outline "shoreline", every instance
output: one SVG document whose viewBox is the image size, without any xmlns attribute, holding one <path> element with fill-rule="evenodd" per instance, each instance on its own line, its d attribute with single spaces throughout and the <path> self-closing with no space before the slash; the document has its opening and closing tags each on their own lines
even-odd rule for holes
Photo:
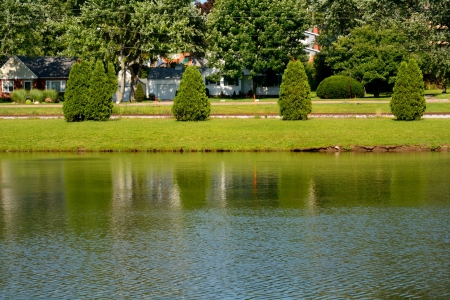
<svg viewBox="0 0 450 300">
<path fill-rule="evenodd" d="M 145 150 L 141 149 L 119 150 L 110 149 L 92 150 L 82 148 L 71 150 L 59 150 L 55 149 L 37 150 L 0 150 L 0 153 L 186 153 L 256 153 L 260 152 L 269 153 L 348 153 L 395 153 L 418 152 L 450 152 L 450 146 L 446 145 L 436 146 L 438 147 L 420 146 L 394 145 L 386 146 L 382 145 L 372 146 L 353 145 L 348 148 L 339 146 L 331 146 L 307 148 L 295 148 L 286 150 L 266 149 L 241 150 L 221 149 L 182 149 L 184 148 L 170 150 L 166 149 L 149 149 Z"/>
</svg>

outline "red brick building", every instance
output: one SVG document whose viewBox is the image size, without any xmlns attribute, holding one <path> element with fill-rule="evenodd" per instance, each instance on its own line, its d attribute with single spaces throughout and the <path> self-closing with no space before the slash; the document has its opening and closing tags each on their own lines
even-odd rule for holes
<svg viewBox="0 0 450 300">
<path fill-rule="evenodd" d="M 72 65 L 75 63 L 75 59 L 63 57 L 34 57 L 12 56 L 0 67 L 0 84 L 1 88 L 0 93 L 0 98 L 9 98 L 14 90 L 19 89 L 24 89 L 29 90 L 34 89 L 38 89 L 42 90 L 47 89 L 54 89 L 60 92 L 65 92 L 67 82 Z"/>
</svg>

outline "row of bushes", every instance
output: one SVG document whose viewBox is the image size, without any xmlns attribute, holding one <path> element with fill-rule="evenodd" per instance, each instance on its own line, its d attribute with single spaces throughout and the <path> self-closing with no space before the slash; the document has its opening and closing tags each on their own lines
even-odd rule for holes
<svg viewBox="0 0 450 300">
<path fill-rule="evenodd" d="M 60 95 L 58 91 L 52 89 L 48 90 L 44 90 L 32 89 L 33 90 L 17 89 L 19 90 L 14 90 L 11 95 L 12 100 L 16 103 L 26 103 L 27 101 L 32 102 L 59 102 L 60 98 Z"/>
</svg>

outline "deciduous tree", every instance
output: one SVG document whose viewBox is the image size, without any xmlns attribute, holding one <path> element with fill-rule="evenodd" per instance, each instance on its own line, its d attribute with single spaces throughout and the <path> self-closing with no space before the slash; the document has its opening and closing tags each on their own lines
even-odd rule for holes
<svg viewBox="0 0 450 300">
<path fill-rule="evenodd" d="M 222 74 L 231 78 L 242 77 L 243 69 L 248 69 L 253 80 L 253 94 L 256 95 L 256 75 L 261 74 L 268 70 L 282 73 L 290 58 L 301 58 L 305 54 L 303 44 L 299 41 L 305 38 L 304 32 L 310 25 L 305 2 L 300 0 L 282 0 L 278 1 L 268 0 L 253 1 L 247 0 L 221 0 L 216 2 L 213 11 L 208 15 L 207 24 L 209 29 L 208 38 L 210 49 L 208 58 L 210 66 L 220 69 Z"/>
<path fill-rule="evenodd" d="M 67 46 L 65 53 L 70 55 L 119 62 L 122 77 L 119 84 L 121 88 L 118 93 L 118 101 L 122 101 L 125 85 L 125 77 L 128 71 L 132 78 L 131 90 L 131 100 L 133 100 L 134 92 L 144 60 L 169 53 L 186 52 L 195 52 L 199 50 L 199 45 L 203 40 L 202 18 L 195 11 L 193 3 L 188 0 L 167 0 L 159 1 L 137 0 L 92 0 L 82 4 L 80 14 L 72 18 L 68 23 L 64 40 Z"/>
<path fill-rule="evenodd" d="M 327 51 L 327 62 L 335 72 L 358 79 L 364 86 L 371 84 L 375 97 L 379 97 L 382 85 L 393 83 L 400 63 L 406 57 L 407 53 L 404 44 L 406 40 L 406 36 L 394 28 L 377 28 L 368 25 L 363 27 L 358 27 L 352 30 L 349 35 L 340 37 Z"/>
</svg>

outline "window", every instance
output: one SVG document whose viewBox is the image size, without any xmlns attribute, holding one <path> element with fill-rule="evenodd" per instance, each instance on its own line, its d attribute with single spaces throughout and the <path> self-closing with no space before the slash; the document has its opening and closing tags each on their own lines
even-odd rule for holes
<svg viewBox="0 0 450 300">
<path fill-rule="evenodd" d="M 28 91 L 30 91 L 32 88 L 32 81 L 24 81 L 23 84 L 23 88 Z"/>
<path fill-rule="evenodd" d="M 280 85 L 282 81 L 282 76 L 280 75 L 273 74 L 270 74 L 266 75 L 260 75 L 256 76 L 256 80 L 258 88 L 259 87 L 280 87 Z"/>
<path fill-rule="evenodd" d="M 239 80 L 236 76 L 236 78 L 226 77 L 224 79 L 224 85 L 227 86 L 239 86 Z"/>
<path fill-rule="evenodd" d="M 14 90 L 14 81 L 12 80 L 6 80 L 2 81 L 2 92 L 5 93 L 12 93 Z"/>
<path fill-rule="evenodd" d="M 51 81 L 46 81 L 46 90 L 53 89 L 59 92 L 65 92 L 66 86 L 66 81 L 64 80 L 49 80 Z"/>
<path fill-rule="evenodd" d="M 220 81 L 214 81 L 206 78 L 205 81 L 205 85 L 220 85 Z"/>
</svg>

